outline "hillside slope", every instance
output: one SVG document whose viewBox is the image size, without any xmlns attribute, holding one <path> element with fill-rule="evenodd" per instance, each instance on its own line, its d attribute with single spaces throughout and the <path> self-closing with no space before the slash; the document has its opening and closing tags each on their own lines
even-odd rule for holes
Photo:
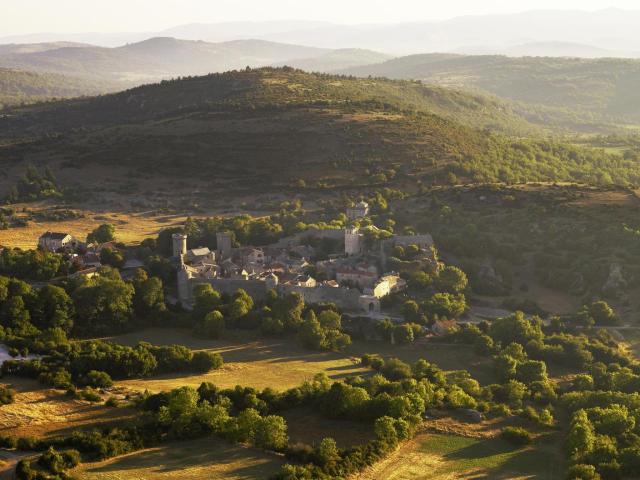
<svg viewBox="0 0 640 480">
<path fill-rule="evenodd" d="M 86 168 L 89 164 L 130 170 L 143 178 L 157 176 L 206 183 L 206 190 L 215 195 L 237 189 L 280 192 L 292 186 L 320 189 L 379 187 L 417 188 L 423 184 L 502 181 L 506 182 L 572 180 L 596 183 L 640 182 L 637 162 L 601 152 L 540 140 L 511 139 L 499 132 L 501 122 L 507 129 L 519 125 L 536 130 L 502 104 L 482 97 L 416 83 L 310 74 L 292 69 L 259 69 L 163 82 L 112 95 L 15 109 L 0 119 L 0 163 L 17 168 L 27 162 L 59 168 Z M 107 178 L 81 174 L 83 184 L 104 184 Z"/>
<path fill-rule="evenodd" d="M 431 83 L 462 88 L 476 88 L 503 98 L 551 107 L 561 107 L 588 114 L 612 117 L 619 121 L 637 122 L 640 118 L 640 92 L 637 87 L 640 81 L 640 60 L 620 59 L 591 59 L 532 57 L 513 58 L 502 56 L 470 56 L 446 54 L 429 54 L 404 57 L 373 65 L 349 69 L 342 72 L 360 76 L 381 76 L 400 79 L 418 79 Z"/>
<path fill-rule="evenodd" d="M 0 68 L 0 110 L 6 107 L 54 99 L 79 97 L 84 96 L 91 96 L 120 89 L 122 85 L 116 82 L 98 81 L 100 80 L 91 81 L 79 78 L 49 73 L 38 73 Z"/>
</svg>

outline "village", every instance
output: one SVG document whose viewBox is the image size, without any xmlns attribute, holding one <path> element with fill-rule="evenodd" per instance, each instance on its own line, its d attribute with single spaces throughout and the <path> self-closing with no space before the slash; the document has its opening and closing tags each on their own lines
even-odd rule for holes
<svg viewBox="0 0 640 480">
<path fill-rule="evenodd" d="M 362 201 L 347 209 L 346 213 L 349 223 L 345 228 L 308 229 L 295 235 L 282 238 L 272 245 L 242 246 L 237 243 L 232 232 L 217 232 L 215 250 L 208 247 L 188 248 L 188 235 L 181 233 L 172 234 L 172 255 L 170 261 L 176 272 L 176 289 L 166 295 L 168 302 L 172 299 L 186 309 L 192 309 L 194 287 L 207 283 L 220 293 L 232 295 L 241 288 L 257 301 L 262 301 L 272 289 L 281 296 L 296 292 L 309 304 L 332 303 L 346 313 L 374 318 L 385 318 L 381 305 L 383 298 L 407 288 L 407 281 L 390 269 L 388 259 L 396 247 L 411 247 L 416 253 L 415 258 L 423 267 L 436 268 L 438 264 L 431 235 L 395 235 L 373 242 L 367 241 L 366 233 L 377 230 L 375 226 L 358 227 L 358 222 L 368 216 L 370 208 L 366 202 Z M 51 252 L 65 252 L 76 267 L 71 275 L 91 277 L 98 274 L 98 270 L 105 262 L 104 255 L 122 249 L 123 262 L 118 267 L 125 279 L 138 269 L 144 267 L 143 262 L 112 241 L 104 243 L 84 243 L 67 233 L 46 232 L 39 239 L 37 248 Z M 328 242 L 336 247 L 326 259 L 314 261 L 318 242 Z"/>
</svg>

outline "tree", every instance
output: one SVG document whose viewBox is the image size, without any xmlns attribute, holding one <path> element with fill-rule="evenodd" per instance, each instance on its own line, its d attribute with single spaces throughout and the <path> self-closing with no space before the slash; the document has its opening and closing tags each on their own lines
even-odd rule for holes
<svg viewBox="0 0 640 480">
<path fill-rule="evenodd" d="M 326 468 L 331 466 L 335 464 L 340 458 L 339 450 L 335 441 L 333 438 L 323 438 L 316 450 L 316 455 L 319 463 L 322 467 Z"/>
<path fill-rule="evenodd" d="M 301 327 L 298 335 L 302 344 L 307 348 L 318 350 L 325 347 L 325 333 L 320 323 L 317 319 L 314 312 L 311 310 L 308 314 Z"/>
<path fill-rule="evenodd" d="M 404 318 L 406 322 L 420 322 L 420 310 L 418 304 L 412 300 L 408 300 L 404 302 L 402 310 Z"/>
<path fill-rule="evenodd" d="M 68 333 L 71 329 L 73 325 L 73 320 L 75 313 L 75 309 L 72 300 L 64 289 L 53 285 L 46 285 L 39 290 L 35 309 L 33 321 L 36 326 L 41 329 L 60 328 Z"/>
<path fill-rule="evenodd" d="M 594 321 L 596 325 L 615 325 L 619 323 L 619 318 L 611 307 L 604 301 L 597 301 L 586 307 L 589 314 Z"/>
<path fill-rule="evenodd" d="M 523 312 L 516 312 L 510 316 L 493 320 L 489 328 L 488 334 L 496 341 L 506 345 L 513 342 L 525 345 L 532 340 L 537 340 L 541 341 L 544 337 L 542 330 L 542 322 L 539 318 L 525 319 Z"/>
<path fill-rule="evenodd" d="M 115 240 L 115 234 L 116 230 L 114 225 L 110 224 L 102 224 L 93 230 L 87 237 L 87 243 L 96 243 L 101 244 L 113 241 Z"/>
<path fill-rule="evenodd" d="M 100 260 L 103 265 L 108 265 L 115 268 L 121 268 L 125 263 L 125 259 L 123 254 L 119 250 L 106 247 L 108 248 L 102 248 L 100 252 Z"/>
<path fill-rule="evenodd" d="M 162 314 L 167 310 L 164 297 L 164 291 L 162 281 L 156 277 L 146 279 L 136 282 L 134 280 L 135 293 L 133 301 L 135 311 L 141 318 L 151 318 Z"/>
<path fill-rule="evenodd" d="M 399 440 L 398 435 L 395 428 L 395 421 L 392 417 L 384 416 L 375 420 L 374 429 L 376 439 L 385 445 L 392 448 L 396 446 Z"/>
<path fill-rule="evenodd" d="M 225 329 L 225 322 L 223 314 L 219 310 L 215 310 L 206 315 L 202 323 L 197 326 L 196 331 L 197 334 L 206 338 L 213 339 L 219 339 L 223 337 Z"/>
<path fill-rule="evenodd" d="M 430 298 L 425 304 L 426 311 L 431 315 L 437 315 L 442 317 L 457 318 L 465 312 L 467 308 L 465 296 L 463 294 L 437 293 Z"/>
<path fill-rule="evenodd" d="M 194 288 L 194 307 L 192 315 L 196 321 L 200 322 L 210 313 L 219 308 L 222 302 L 220 294 L 216 291 L 214 289 L 209 283 L 196 285 Z"/>
<path fill-rule="evenodd" d="M 467 276 L 460 268 L 453 266 L 447 266 L 441 271 L 436 280 L 436 288 L 441 291 L 451 293 L 461 293 L 467 288 L 468 282 Z"/>
<path fill-rule="evenodd" d="M 261 420 L 257 425 L 255 431 L 255 445 L 261 448 L 275 450 L 282 450 L 288 445 L 287 426 L 285 420 L 281 416 L 270 415 L 261 419 Z"/>
<path fill-rule="evenodd" d="M 538 381 L 547 381 L 547 371 L 545 362 L 541 361 L 528 360 L 524 362 L 519 363 L 516 368 L 516 378 L 522 382 L 527 384 Z"/>
<path fill-rule="evenodd" d="M 411 325 L 405 324 L 401 324 L 403 325 L 398 325 L 393 329 L 393 333 L 395 341 L 400 344 L 406 344 L 414 342 L 414 333 L 413 329 Z"/>
<path fill-rule="evenodd" d="M 325 310 L 319 314 L 318 319 L 321 325 L 324 329 L 333 330 L 341 330 L 341 315 L 333 310 Z"/>
<path fill-rule="evenodd" d="M 587 415 L 586 411 L 581 409 L 575 412 L 573 415 L 567 439 L 567 448 L 570 456 L 573 461 L 579 461 L 587 457 L 593 451 L 596 436 L 594 428 Z"/>
<path fill-rule="evenodd" d="M 212 370 L 221 368 L 223 363 L 222 357 L 218 354 L 211 352 L 204 351 L 194 352 L 191 362 L 192 369 L 198 372 L 206 373 Z"/>
<path fill-rule="evenodd" d="M 133 312 L 133 305 L 134 287 L 120 279 L 101 275 L 93 278 L 85 285 L 78 288 L 72 295 L 76 306 L 78 327 L 86 332 L 111 334 L 115 331 L 120 331 L 128 325 Z"/>
</svg>

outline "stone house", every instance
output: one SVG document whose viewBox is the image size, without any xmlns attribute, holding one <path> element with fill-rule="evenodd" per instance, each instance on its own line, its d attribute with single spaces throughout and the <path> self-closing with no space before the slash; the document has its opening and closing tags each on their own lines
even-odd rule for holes
<svg viewBox="0 0 640 480">
<path fill-rule="evenodd" d="M 38 243 L 38 247 L 44 250 L 55 252 L 67 247 L 75 247 L 76 242 L 71 234 L 65 233 L 52 232 L 48 231 L 39 237 Z"/>
</svg>

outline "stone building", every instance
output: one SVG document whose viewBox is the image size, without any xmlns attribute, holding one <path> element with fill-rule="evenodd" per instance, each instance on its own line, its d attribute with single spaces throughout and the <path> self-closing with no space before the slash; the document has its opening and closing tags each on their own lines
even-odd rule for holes
<svg viewBox="0 0 640 480">
<path fill-rule="evenodd" d="M 75 239 L 71 235 L 67 233 L 63 233 L 53 232 L 48 231 L 39 237 L 38 245 L 41 249 L 46 250 L 53 252 L 57 252 L 57 251 L 67 247 L 74 247 L 76 243 Z"/>
<path fill-rule="evenodd" d="M 344 230 L 345 252 L 346 256 L 352 256 L 359 255 L 362 251 L 362 243 L 363 235 L 360 233 L 358 228 L 348 228 Z"/>
<path fill-rule="evenodd" d="M 232 254 L 233 244 L 233 232 L 216 232 L 217 248 L 217 252 L 221 260 L 225 259 L 230 258 Z"/>
<path fill-rule="evenodd" d="M 363 201 L 359 201 L 355 206 L 347 208 L 347 213 L 346 211 L 347 218 L 351 221 L 360 219 L 366 217 L 369 213 L 370 209 L 369 208 L 369 204 Z"/>
</svg>

